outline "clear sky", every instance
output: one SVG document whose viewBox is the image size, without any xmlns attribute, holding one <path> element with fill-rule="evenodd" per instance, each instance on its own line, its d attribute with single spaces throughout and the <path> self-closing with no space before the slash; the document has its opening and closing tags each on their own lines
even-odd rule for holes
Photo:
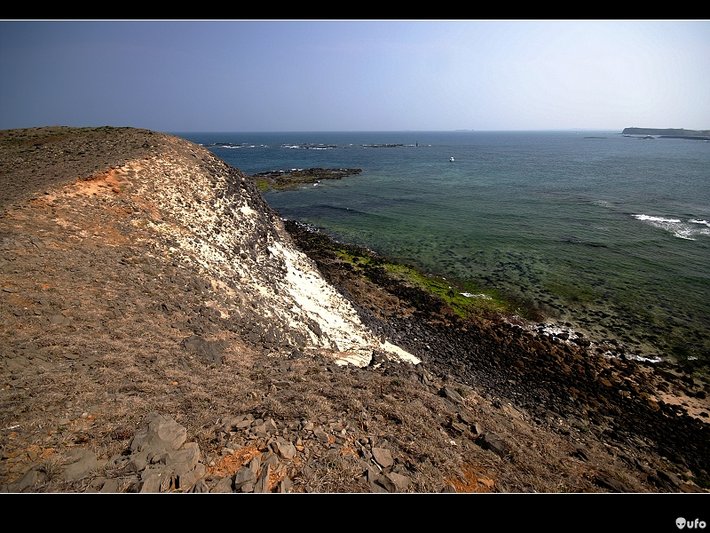
<svg viewBox="0 0 710 533">
<path fill-rule="evenodd" d="M 346 21 L 0 22 L 0 129 L 56 124 L 71 125 L 127 125 L 167 131 L 453 130 L 614 129 L 633 126 L 710 129 L 710 21 L 599 21 Z"/>
</svg>

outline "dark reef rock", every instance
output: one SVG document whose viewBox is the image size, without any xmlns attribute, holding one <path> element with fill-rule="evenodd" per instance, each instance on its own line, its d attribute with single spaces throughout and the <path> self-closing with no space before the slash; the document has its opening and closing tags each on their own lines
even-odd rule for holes
<svg viewBox="0 0 710 533">
<path fill-rule="evenodd" d="M 256 173 L 251 176 L 256 182 L 258 186 L 261 190 L 285 190 L 292 189 L 304 184 L 308 184 L 312 183 L 316 184 L 322 180 L 332 179 L 336 180 L 349 176 L 360 174 L 363 170 L 359 168 L 310 168 L 304 169 L 275 170 Z"/>
<path fill-rule="evenodd" d="M 404 145 L 405 144 L 397 143 L 386 143 L 384 144 L 363 144 L 362 147 L 371 148 L 392 148 L 403 147 Z"/>
</svg>

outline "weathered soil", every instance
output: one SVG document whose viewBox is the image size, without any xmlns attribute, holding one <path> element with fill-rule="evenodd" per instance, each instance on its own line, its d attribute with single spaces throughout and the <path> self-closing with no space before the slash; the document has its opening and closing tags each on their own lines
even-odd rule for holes
<svg viewBox="0 0 710 533">
<path fill-rule="evenodd" d="M 710 436 L 706 392 L 689 377 L 628 361 L 608 360 L 557 339 L 540 337 L 499 317 L 461 321 L 428 295 L 389 278 L 375 267 L 360 271 L 338 260 L 331 240 L 291 224 L 293 239 L 315 260 L 321 273 L 340 290 L 377 337 L 399 345 L 422 360 L 420 365 L 396 362 L 376 350 L 368 367 L 341 366 L 319 336 L 288 335 L 274 325 L 294 320 L 268 314 L 274 298 L 252 290 L 249 279 L 276 278 L 277 268 L 261 259 L 258 242 L 208 234 L 234 257 L 244 257 L 238 279 L 226 280 L 214 274 L 229 265 L 185 260 L 188 247 L 197 245 L 191 227 L 178 225 L 159 192 L 179 186 L 194 193 L 180 209 L 192 211 L 211 185 L 184 171 L 189 160 L 206 175 L 225 176 L 231 185 L 222 202 L 235 202 L 235 219 L 246 212 L 286 248 L 294 245 L 276 215 L 258 198 L 255 187 L 198 145 L 144 130 L 46 128 L 0 132 L 0 481 L 3 491 L 292 491 L 487 492 L 706 491 Z M 182 426 L 187 443 L 163 455 L 138 456 L 138 443 L 153 412 Z M 176 454 L 187 454 L 189 442 L 194 453 L 188 470 L 174 464 Z"/>
</svg>

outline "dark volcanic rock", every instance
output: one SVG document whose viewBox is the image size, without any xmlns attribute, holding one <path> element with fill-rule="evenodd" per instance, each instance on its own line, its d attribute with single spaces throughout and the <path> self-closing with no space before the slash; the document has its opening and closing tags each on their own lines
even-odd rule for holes
<svg viewBox="0 0 710 533">
<path fill-rule="evenodd" d="M 464 404 L 464 400 L 462 396 L 455 390 L 449 386 L 444 386 L 440 391 L 440 395 L 452 401 L 457 404 L 462 405 Z"/>
<path fill-rule="evenodd" d="M 322 180 L 337 180 L 349 176 L 360 174 L 363 170 L 359 168 L 309 168 L 305 169 L 275 170 L 257 173 L 251 176 L 257 183 L 262 184 L 262 188 L 269 188 L 279 190 L 284 190 L 297 187 L 304 184 L 316 183 Z"/>
<path fill-rule="evenodd" d="M 622 493 L 631 491 L 629 487 L 621 481 L 613 477 L 609 474 L 604 472 L 600 472 L 595 475 L 593 480 L 595 484 L 602 488 L 606 489 L 612 492 L 620 492 Z"/>
<path fill-rule="evenodd" d="M 480 445 L 482 448 L 490 451 L 502 458 L 506 458 L 510 456 L 510 450 L 508 446 L 501 438 L 494 434 L 490 433 L 484 433 L 476 439 L 476 443 Z"/>
</svg>

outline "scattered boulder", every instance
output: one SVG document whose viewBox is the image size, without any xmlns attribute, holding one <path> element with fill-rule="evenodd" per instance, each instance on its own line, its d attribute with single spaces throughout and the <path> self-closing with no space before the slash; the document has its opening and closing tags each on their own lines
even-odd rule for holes
<svg viewBox="0 0 710 533">
<path fill-rule="evenodd" d="M 136 432 L 130 447 L 131 453 L 129 462 L 140 476 L 139 492 L 161 492 L 193 489 L 195 485 L 206 473 L 206 468 L 200 461 L 201 456 L 198 444 L 193 442 L 185 443 L 187 436 L 186 428 L 180 425 L 174 419 L 152 412 L 146 418 L 147 424 Z"/>
<path fill-rule="evenodd" d="M 314 435 L 320 442 L 324 444 L 328 444 L 329 440 L 328 434 L 320 427 L 316 427 L 313 431 Z"/>
<path fill-rule="evenodd" d="M 492 452 L 504 459 L 508 458 L 511 454 L 509 447 L 502 439 L 493 433 L 488 432 L 480 435 L 475 442 L 484 449 Z"/>
<path fill-rule="evenodd" d="M 582 447 L 576 447 L 574 451 L 570 453 L 570 457 L 571 456 L 583 461 L 588 461 L 589 459 L 586 452 L 585 451 Z"/>
<path fill-rule="evenodd" d="M 233 492 L 233 482 L 230 477 L 226 477 L 219 480 L 217 484 L 208 492 L 212 493 L 229 493 Z"/>
<path fill-rule="evenodd" d="M 234 487 L 237 489 L 241 489 L 243 485 L 249 483 L 253 485 L 255 482 L 257 473 L 253 471 L 251 467 L 242 467 L 236 474 L 234 480 Z"/>
<path fill-rule="evenodd" d="M 457 413 L 457 415 L 460 421 L 465 424 L 469 426 L 474 426 L 476 422 L 472 414 L 466 410 L 462 410 Z"/>
<path fill-rule="evenodd" d="M 45 472 L 36 467 L 31 469 L 17 482 L 9 486 L 9 492 L 23 492 L 28 489 L 41 483 L 47 481 L 48 477 Z"/>
<path fill-rule="evenodd" d="M 160 466 L 158 467 L 148 467 L 144 469 L 141 475 L 141 483 L 140 493 L 151 493 L 166 492 L 173 488 L 172 472 L 170 468 Z"/>
<path fill-rule="evenodd" d="M 253 492 L 258 493 L 264 493 L 269 492 L 269 476 L 271 471 L 271 467 L 267 464 L 262 468 L 261 473 L 254 486 Z"/>
<path fill-rule="evenodd" d="M 119 480 L 115 479 L 107 479 L 103 484 L 99 492 L 104 493 L 115 493 L 119 492 Z"/>
<path fill-rule="evenodd" d="M 394 472 L 389 473 L 378 476 L 371 485 L 373 492 L 383 492 L 383 491 L 391 493 L 405 492 L 411 482 L 407 476 Z"/>
<path fill-rule="evenodd" d="M 292 460 L 295 456 L 297 451 L 295 447 L 291 442 L 285 441 L 282 439 L 278 439 L 275 443 L 276 452 L 278 453 L 280 457 L 287 460 Z"/>
<path fill-rule="evenodd" d="M 439 392 L 440 396 L 448 399 L 456 404 L 463 405 L 464 403 L 464 398 L 455 390 L 449 386 L 444 386 Z"/>
<path fill-rule="evenodd" d="M 455 420 L 450 420 L 448 423 L 448 427 L 454 431 L 460 434 L 465 432 L 468 429 L 467 426 Z"/>
<path fill-rule="evenodd" d="M 200 463 L 191 469 L 177 469 L 176 467 L 175 473 L 177 476 L 176 488 L 183 490 L 193 486 L 198 481 L 204 477 L 206 473 L 206 469 L 204 465 Z"/>
<path fill-rule="evenodd" d="M 394 463 L 394 460 L 390 451 L 390 450 L 383 448 L 373 448 L 372 452 L 374 460 L 384 469 L 391 467 Z"/>
<path fill-rule="evenodd" d="M 64 479 L 68 481 L 76 481 L 82 479 L 88 475 L 94 470 L 98 468 L 99 464 L 95 454 L 89 450 L 83 449 L 77 449 L 69 453 L 68 461 L 64 470 Z"/>
<path fill-rule="evenodd" d="M 191 487 L 188 491 L 190 493 L 205 493 L 209 492 L 209 488 L 203 478 L 202 480 L 200 480 Z"/>
<path fill-rule="evenodd" d="M 393 484 L 395 488 L 395 492 L 405 492 L 409 486 L 411 482 L 410 478 L 404 475 L 394 472 L 389 473 L 384 476 Z"/>
<path fill-rule="evenodd" d="M 261 464 L 261 459 L 259 456 L 255 456 L 250 462 L 248 466 L 253 473 L 255 479 L 259 471 Z"/>
<path fill-rule="evenodd" d="M 200 452 L 198 444 L 194 442 L 190 442 L 183 445 L 181 449 L 176 451 L 167 453 L 164 461 L 166 465 L 176 467 L 186 470 L 192 470 L 196 468 L 200 459 Z"/>
<path fill-rule="evenodd" d="M 130 448 L 132 452 L 141 452 L 149 450 L 155 453 L 162 453 L 179 449 L 185 443 L 187 436 L 186 428 L 178 424 L 172 419 L 156 413 L 152 413 L 147 416 L 147 425 L 137 431 L 131 444 Z"/>
<path fill-rule="evenodd" d="M 657 474 L 658 478 L 664 482 L 664 484 L 672 490 L 677 490 L 683 483 L 676 475 L 671 472 L 667 472 L 662 470 L 657 470 Z"/>
<path fill-rule="evenodd" d="M 286 477 L 279 483 L 278 488 L 278 492 L 281 493 L 287 493 L 291 491 L 291 488 L 293 484 L 290 478 Z"/>
</svg>

